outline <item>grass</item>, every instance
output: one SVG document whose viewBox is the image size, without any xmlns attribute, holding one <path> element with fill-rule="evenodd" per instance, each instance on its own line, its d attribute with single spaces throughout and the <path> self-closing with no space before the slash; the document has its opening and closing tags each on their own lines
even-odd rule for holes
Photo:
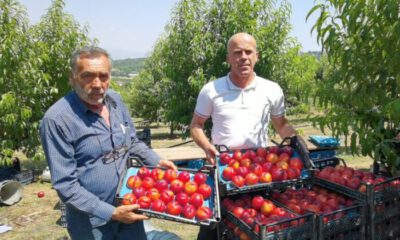
<svg viewBox="0 0 400 240">
<path fill-rule="evenodd" d="M 0 234 L 0 239 L 16 240 L 23 239 L 68 239 L 68 234 L 65 228 L 61 227 L 57 223 L 61 216 L 60 211 L 55 208 L 58 202 L 58 197 L 50 183 L 43 183 L 38 181 L 24 187 L 22 200 L 16 204 L 11 206 L 0 206 L 0 225 L 4 224 L 12 226 L 13 230 L 6 233 Z M 150 220 L 157 228 L 169 231 L 175 233 L 185 240 L 196 239 L 197 234 L 199 227 L 192 225 L 185 225 L 178 223 L 153 218 Z M 152 148 L 160 148 L 167 147 L 185 142 L 178 136 L 169 137 L 169 129 L 164 126 L 157 127 L 152 125 Z M 344 153 L 339 156 L 345 159 L 348 165 L 356 168 L 369 169 L 373 159 L 362 157 L 355 157 Z M 320 131 L 301 121 L 297 121 L 295 125 L 301 136 L 305 136 L 317 134 L 321 135 Z M 43 170 L 46 165 L 45 161 L 39 162 L 33 162 L 23 159 L 22 164 L 22 168 L 30 168 L 34 166 Z M 45 191 L 45 197 L 41 198 L 36 197 L 39 191 Z M 192 142 L 187 145 L 195 145 Z M 278 137 L 274 139 L 280 141 Z"/>
<path fill-rule="evenodd" d="M 56 193 L 52 188 L 50 183 L 45 183 L 38 182 L 24 186 L 23 191 L 23 199 L 16 204 L 11 206 L 2 206 L 0 209 L 0 223 L 8 225 L 13 227 L 13 230 L 6 233 L 0 234 L 0 239 L 16 240 L 23 239 L 59 239 L 68 236 L 66 229 L 65 229 L 55 223 L 60 217 L 60 211 L 54 208 L 58 202 L 58 197 Z M 42 198 L 37 198 L 37 192 L 44 191 L 46 195 Z"/>
</svg>

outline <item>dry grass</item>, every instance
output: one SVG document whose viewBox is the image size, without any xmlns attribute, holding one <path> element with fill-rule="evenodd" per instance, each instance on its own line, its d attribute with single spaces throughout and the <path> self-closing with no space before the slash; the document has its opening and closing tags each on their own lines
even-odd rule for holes
<svg viewBox="0 0 400 240">
<path fill-rule="evenodd" d="M 66 229 L 56 224 L 61 215 L 59 210 L 55 209 L 55 207 L 58 201 L 58 197 L 55 191 L 51 188 L 51 184 L 38 182 L 24 186 L 23 199 L 13 206 L 2 206 L 0 209 L 0 223 L 8 225 L 13 227 L 13 230 L 6 233 L 0 234 L 0 239 L 18 240 L 23 239 L 59 239 L 65 236 L 68 236 Z M 42 198 L 37 198 L 37 192 L 44 191 L 46 196 Z"/>
<path fill-rule="evenodd" d="M 47 183 L 37 182 L 25 186 L 22 200 L 13 206 L 0 206 L 0 224 L 5 224 L 13 227 L 13 230 L 6 233 L 0 234 L 0 239 L 6 239 L 11 240 L 16 239 L 68 239 L 68 235 L 66 229 L 56 224 L 60 217 L 60 211 L 55 209 L 58 199 L 56 192 L 51 188 L 51 184 Z M 186 225 L 169 221 L 165 221 L 156 219 L 149 220 L 154 224 L 156 228 L 163 229 L 177 234 L 184 240 L 196 239 L 199 226 Z M 168 128 L 164 127 L 158 127 L 152 126 L 152 148 L 158 148 L 167 147 L 185 142 L 181 140 L 180 136 L 170 137 Z M 343 155 L 348 165 L 359 168 L 368 169 L 373 160 L 366 158 Z M 322 134 L 319 130 L 301 122 L 297 123 L 297 128 L 302 136 L 306 136 L 316 134 Z M 34 165 L 43 169 L 46 162 L 35 163 L 24 161 L 23 167 L 30 167 Z M 45 197 L 39 199 L 36 194 L 40 191 L 45 191 Z M 187 145 L 194 145 L 193 141 Z"/>
</svg>

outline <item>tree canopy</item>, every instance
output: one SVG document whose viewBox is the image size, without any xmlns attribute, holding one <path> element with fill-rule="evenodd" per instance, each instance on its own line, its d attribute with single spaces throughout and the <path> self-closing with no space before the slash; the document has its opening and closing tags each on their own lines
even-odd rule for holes
<svg viewBox="0 0 400 240">
<path fill-rule="evenodd" d="M 206 83 L 227 74 L 229 67 L 226 62 L 226 45 L 229 38 L 237 32 L 247 32 L 253 35 L 258 43 L 258 50 L 260 58 L 255 69 L 258 75 L 276 81 L 282 85 L 286 94 L 299 96 L 307 93 L 304 89 L 310 89 L 309 80 L 301 82 L 305 84 L 300 88 L 298 80 L 296 86 L 292 86 L 292 76 L 297 74 L 294 65 L 299 64 L 292 56 L 299 53 L 299 45 L 295 39 L 289 37 L 291 26 L 289 22 L 291 9 L 289 4 L 282 0 L 280 4 L 273 0 L 249 0 L 239 1 L 217 0 L 210 1 L 200 0 L 182 0 L 174 8 L 171 20 L 167 26 L 165 34 L 158 41 L 153 52 L 145 64 L 145 71 L 141 72 L 132 89 L 134 111 L 142 117 L 153 119 L 162 112 L 164 121 L 170 122 L 172 128 L 180 124 L 189 124 L 196 102 L 197 96 L 202 86 Z"/>
<path fill-rule="evenodd" d="M 81 45 L 90 43 L 86 28 L 82 28 L 75 22 L 71 16 L 63 12 L 64 2 L 60 0 L 54 0 L 48 11 L 37 25 L 30 26 L 25 8 L 16 0 L 0 0 L 0 134 L 0 165 L 9 163 L 13 153 L 17 150 L 23 151 L 29 157 L 33 157 L 37 152 L 38 146 L 40 145 L 38 131 L 39 122 L 47 108 L 70 89 L 68 82 L 68 61 L 73 51 Z"/>
<path fill-rule="evenodd" d="M 400 65 L 400 2 L 395 0 L 347 1 L 333 0 L 327 0 L 317 5 L 310 11 L 309 15 L 318 12 L 319 16 L 313 28 L 327 56 L 328 63 L 324 71 L 324 79 L 317 93 L 319 106 L 323 107 L 324 115 L 314 119 L 322 129 L 327 128 L 331 129 L 336 136 L 344 135 L 349 137 L 352 152 L 370 156 L 378 160 L 382 157 L 392 170 L 395 168 L 400 169 L 400 157 L 393 144 L 397 141 L 393 139 L 400 128 L 400 73 L 398 69 Z"/>
</svg>

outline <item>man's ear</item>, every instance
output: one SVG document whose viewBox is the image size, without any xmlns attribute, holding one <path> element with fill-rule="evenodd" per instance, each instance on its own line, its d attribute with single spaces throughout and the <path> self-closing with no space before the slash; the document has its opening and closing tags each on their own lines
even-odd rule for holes
<svg viewBox="0 0 400 240">
<path fill-rule="evenodd" d="M 74 75 L 71 71 L 69 74 L 69 80 L 68 78 L 69 84 L 72 88 L 73 86 L 73 81 Z"/>
<path fill-rule="evenodd" d="M 226 62 L 228 67 L 230 68 L 230 65 L 229 56 L 227 53 L 226 58 Z"/>
</svg>

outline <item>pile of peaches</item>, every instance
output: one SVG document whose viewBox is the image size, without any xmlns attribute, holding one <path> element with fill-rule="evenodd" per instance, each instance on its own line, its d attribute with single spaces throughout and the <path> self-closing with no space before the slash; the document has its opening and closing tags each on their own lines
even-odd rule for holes
<svg viewBox="0 0 400 240">
<path fill-rule="evenodd" d="M 348 167 L 341 165 L 334 166 L 336 167 L 328 166 L 320 170 L 316 171 L 315 175 L 319 178 L 324 179 L 337 184 L 362 192 L 366 192 L 366 185 L 361 183 L 369 183 L 374 185 L 383 182 L 387 179 L 381 176 L 377 176 L 370 172 L 355 169 L 351 167 Z M 385 187 L 382 185 L 375 186 L 375 190 L 379 190 Z M 400 186 L 399 181 L 395 181 L 390 184 Z"/>
<path fill-rule="evenodd" d="M 297 189 L 288 189 L 282 193 L 275 191 L 272 194 L 272 198 L 280 202 L 296 213 L 302 215 L 308 212 L 312 212 L 318 214 L 327 214 L 340 209 L 347 207 L 353 206 L 354 202 L 352 199 L 320 187 L 314 185 L 312 189 L 305 188 Z M 335 219 L 342 217 L 345 213 L 340 212 L 335 215 Z"/>
<path fill-rule="evenodd" d="M 219 154 L 219 161 L 222 171 L 221 176 L 225 181 L 229 181 L 238 187 L 255 185 L 261 183 L 269 183 L 273 181 L 281 181 L 291 179 L 295 179 L 299 177 L 304 166 L 301 159 L 293 156 L 294 150 L 289 146 L 285 146 L 281 148 L 273 146 L 265 149 L 261 147 L 256 150 L 247 150 L 243 152 L 239 150 L 235 150 L 232 154 L 226 152 Z"/>
<path fill-rule="evenodd" d="M 254 232 L 259 233 L 260 229 L 260 225 L 270 225 L 285 220 L 289 220 L 297 217 L 293 212 L 288 211 L 284 208 L 278 206 L 273 202 L 271 200 L 267 199 L 260 195 L 248 196 L 250 195 L 242 195 L 241 197 L 236 199 L 228 198 L 223 199 L 222 205 L 226 210 L 230 212 L 237 218 L 241 220 L 249 226 Z M 266 227 L 268 232 L 281 230 L 290 226 L 294 226 L 304 223 L 304 218 L 302 222 L 295 220 L 291 222 L 283 224 L 278 224 Z M 241 230 L 231 223 L 226 222 L 228 228 L 230 228 L 238 237 L 241 235 L 246 236 L 246 234 L 242 234 Z"/>
<path fill-rule="evenodd" d="M 125 205 L 134 204 L 139 204 L 141 209 L 149 209 L 155 212 L 164 213 L 174 216 L 180 216 L 189 219 L 196 219 L 200 221 L 211 219 L 213 216 L 213 210 L 206 206 L 205 201 L 212 196 L 213 190 L 211 186 L 206 183 L 207 179 L 207 174 L 202 172 L 192 174 L 186 171 L 182 171 L 178 172 L 171 169 L 163 170 L 159 168 L 155 168 L 151 170 L 145 167 L 141 167 L 137 172 L 137 175 L 132 175 L 127 180 L 126 187 L 132 191 L 127 193 L 122 197 L 121 204 Z"/>
</svg>

